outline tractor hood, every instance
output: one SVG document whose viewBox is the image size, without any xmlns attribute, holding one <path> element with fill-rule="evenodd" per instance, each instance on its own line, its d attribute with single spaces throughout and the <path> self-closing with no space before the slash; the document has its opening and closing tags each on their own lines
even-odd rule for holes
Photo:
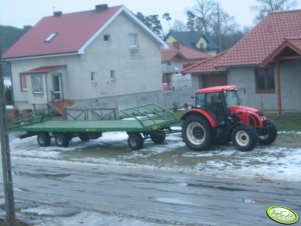
<svg viewBox="0 0 301 226">
<path fill-rule="evenodd" d="M 254 108 L 249 107 L 245 106 L 235 105 L 230 107 L 230 112 L 250 112 L 255 114 L 258 113 L 258 110 Z"/>
</svg>

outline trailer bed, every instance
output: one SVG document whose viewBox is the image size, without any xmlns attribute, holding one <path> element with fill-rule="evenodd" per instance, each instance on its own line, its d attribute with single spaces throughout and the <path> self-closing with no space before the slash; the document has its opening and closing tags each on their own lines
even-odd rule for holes
<svg viewBox="0 0 301 226">
<path fill-rule="evenodd" d="M 121 111 L 126 118 L 122 120 L 58 120 L 51 120 L 43 113 L 34 112 L 27 115 L 22 115 L 16 120 L 11 122 L 10 131 L 17 131 L 26 132 L 26 134 L 21 135 L 20 138 L 24 138 L 37 135 L 37 140 L 40 146 L 46 147 L 51 144 L 50 140 L 53 136 L 57 145 L 65 148 L 73 137 L 78 137 L 83 141 L 87 141 L 90 139 L 96 139 L 101 136 L 103 132 L 123 131 L 128 133 L 128 144 L 132 149 L 136 150 L 143 147 L 144 139 L 151 138 L 155 144 L 160 144 L 164 142 L 167 131 L 171 131 L 170 127 L 179 122 L 179 120 L 175 114 L 169 110 L 154 104 L 145 104 L 147 105 L 138 106 L 122 110 Z"/>
<path fill-rule="evenodd" d="M 138 120 L 133 119 L 131 120 L 116 120 L 84 121 L 67 121 L 63 120 L 53 121 L 45 121 L 29 125 L 22 126 L 17 128 L 16 131 L 37 132 L 46 132 L 44 131 L 51 132 L 110 132 L 114 131 L 137 132 L 146 132 L 165 128 L 171 126 L 178 121 L 168 121 L 160 120 L 144 122 L 143 127 Z"/>
</svg>

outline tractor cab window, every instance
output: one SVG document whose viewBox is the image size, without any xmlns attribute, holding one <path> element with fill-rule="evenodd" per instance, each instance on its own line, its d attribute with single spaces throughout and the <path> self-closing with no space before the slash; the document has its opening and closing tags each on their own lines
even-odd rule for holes
<svg viewBox="0 0 301 226">
<path fill-rule="evenodd" d="M 234 105 L 240 105 L 240 101 L 237 94 L 236 90 L 233 90 L 229 91 L 225 91 L 225 96 L 227 107 L 230 107 Z"/>
<path fill-rule="evenodd" d="M 218 124 L 223 124 L 224 122 L 224 118 L 223 111 L 224 113 L 222 98 L 221 93 L 208 93 L 206 94 L 198 94 L 196 97 L 196 107 L 199 107 L 204 109 L 211 113 L 215 118 L 217 120 Z"/>
</svg>

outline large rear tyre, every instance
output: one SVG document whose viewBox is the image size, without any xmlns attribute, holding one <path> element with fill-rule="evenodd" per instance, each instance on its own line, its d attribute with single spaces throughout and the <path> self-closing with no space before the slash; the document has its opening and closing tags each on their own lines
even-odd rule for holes
<svg viewBox="0 0 301 226">
<path fill-rule="evenodd" d="M 69 144 L 70 138 L 67 133 L 57 133 L 55 136 L 55 141 L 57 145 L 57 146 L 62 147 L 67 147 Z"/>
<path fill-rule="evenodd" d="M 238 150 L 243 151 L 249 151 L 256 147 L 258 138 L 257 137 L 256 130 L 251 126 L 242 124 L 237 126 L 236 126 L 231 133 L 231 139 L 233 144 Z"/>
<path fill-rule="evenodd" d="M 207 120 L 200 116 L 196 115 L 191 115 L 186 118 L 183 123 L 182 128 L 182 134 L 183 140 L 189 148 L 196 151 L 205 150 L 209 148 L 211 146 L 213 138 L 211 128 Z"/>
<path fill-rule="evenodd" d="M 262 145 L 268 145 L 275 141 L 277 137 L 277 128 L 275 124 L 270 120 L 267 120 L 266 134 L 260 135 L 258 137 L 258 143 Z"/>
<path fill-rule="evenodd" d="M 42 132 L 44 133 L 39 133 L 37 136 L 37 140 L 38 144 L 42 147 L 46 147 L 50 145 L 50 140 L 51 142 L 50 135 L 46 132 Z"/>
<path fill-rule="evenodd" d="M 144 141 L 141 135 L 139 134 L 129 134 L 128 141 L 127 139 L 128 145 L 132 150 L 138 150 L 142 148 L 143 148 L 144 144 Z"/>
<path fill-rule="evenodd" d="M 157 132 L 150 134 L 150 136 L 151 140 L 156 144 L 161 144 L 165 141 L 166 135 L 164 131 L 159 131 L 161 132 Z"/>
</svg>

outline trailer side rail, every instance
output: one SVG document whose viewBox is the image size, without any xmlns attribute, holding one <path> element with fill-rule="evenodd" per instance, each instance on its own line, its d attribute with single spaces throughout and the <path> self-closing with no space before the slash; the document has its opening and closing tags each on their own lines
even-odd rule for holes
<svg viewBox="0 0 301 226">
<path fill-rule="evenodd" d="M 121 110 L 121 112 L 125 115 L 129 117 L 129 119 L 127 120 L 133 119 L 137 120 L 140 124 L 143 129 L 146 130 L 150 129 L 153 130 L 157 130 L 166 126 L 169 126 L 179 121 L 179 120 L 175 114 L 171 111 L 156 104 L 151 103 L 153 104 L 147 104 L 134 107 Z"/>
</svg>

